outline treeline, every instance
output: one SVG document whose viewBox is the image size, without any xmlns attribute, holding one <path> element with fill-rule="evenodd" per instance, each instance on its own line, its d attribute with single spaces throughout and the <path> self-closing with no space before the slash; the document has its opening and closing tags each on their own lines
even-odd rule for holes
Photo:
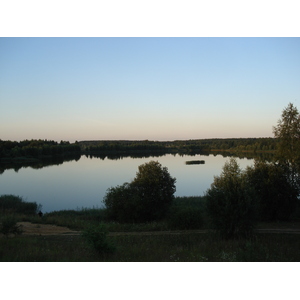
<svg viewBox="0 0 300 300">
<path fill-rule="evenodd" d="M 272 138 L 237 138 L 235 139 L 216 139 L 200 140 L 201 145 L 205 148 L 207 147 L 210 151 L 215 150 L 220 150 L 241 151 L 250 151 L 254 152 L 259 151 L 275 151 L 277 143 L 276 139 Z"/>
<path fill-rule="evenodd" d="M 0 140 L 0 161 L 14 160 L 18 158 L 34 158 L 51 157 L 55 157 L 76 154 L 80 154 L 81 152 L 80 146 L 76 143 L 71 145 L 68 141 L 62 141 L 59 143 L 54 141 L 42 140 L 26 140 L 18 142 L 14 141 L 6 141 Z"/>
<path fill-rule="evenodd" d="M 123 151 L 121 152 L 132 151 L 151 151 L 156 150 L 162 151 L 170 147 L 170 142 L 164 142 L 150 141 L 147 140 L 143 141 L 88 141 L 78 142 L 83 152 L 116 152 Z"/>
<path fill-rule="evenodd" d="M 84 153 L 109 152 L 146 151 L 159 151 L 169 153 L 175 152 L 178 153 L 198 153 L 208 151 L 226 151 L 243 152 L 247 151 L 251 152 L 270 151 L 275 151 L 277 142 L 275 138 L 236 138 L 234 139 L 199 139 L 195 140 L 159 141 L 150 141 L 146 140 L 142 141 L 85 141 L 79 142 L 81 149 Z"/>
<path fill-rule="evenodd" d="M 123 140 L 115 141 L 86 141 L 71 143 L 67 141 L 56 142 L 49 140 L 26 140 L 18 142 L 14 141 L 6 141 L 0 140 L 0 162 L 25 158 L 57 157 L 75 154 L 78 155 L 86 154 L 90 155 L 101 154 L 134 153 L 147 153 L 153 155 L 157 153 L 165 154 L 169 153 L 188 154 L 197 154 L 214 151 L 241 152 L 272 152 L 276 150 L 277 140 L 273 138 L 238 138 L 234 139 L 206 139 L 188 140 L 166 141 L 151 141 L 147 140 L 139 141 L 127 141 Z"/>
</svg>

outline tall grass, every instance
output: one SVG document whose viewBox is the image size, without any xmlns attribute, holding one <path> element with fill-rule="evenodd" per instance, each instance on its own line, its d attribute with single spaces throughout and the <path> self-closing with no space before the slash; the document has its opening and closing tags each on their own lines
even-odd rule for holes
<svg viewBox="0 0 300 300">
<path fill-rule="evenodd" d="M 160 221 L 144 223 L 121 223 L 110 221 L 105 208 L 98 209 L 94 209 L 68 210 L 56 211 L 44 214 L 42 220 L 36 220 L 39 222 L 50 223 L 71 228 L 71 229 L 80 230 L 84 229 L 88 225 L 92 225 L 94 226 L 100 223 L 105 223 L 107 228 L 110 232 L 123 231 L 127 232 L 130 231 L 150 231 L 173 230 L 201 229 L 206 224 L 205 201 L 205 197 L 176 197 L 166 218 Z"/>
<path fill-rule="evenodd" d="M 115 246 L 115 252 L 102 252 L 90 246 L 88 242 L 80 236 L 52 236 L 28 237 L 22 236 L 8 239 L 4 238 L 0 239 L 0 261 L 81 261 L 134 262 L 237 262 L 241 261 L 292 262 L 300 261 L 300 235 L 294 234 L 256 234 L 252 240 L 222 240 L 212 233 L 188 233 L 186 234 L 142 235 L 129 235 L 107 236 L 107 242 Z"/>
<path fill-rule="evenodd" d="M 24 211 L 14 214 L 14 218 L 36 222 L 56 224 L 87 232 L 82 236 L 17 236 L 13 238 L 0 238 L 0 261 L 113 261 L 117 262 L 130 261 L 155 261 L 178 262 L 183 261 L 190 262 L 195 261 L 200 262 L 231 261 L 300 261 L 300 234 L 256 233 L 251 239 L 229 240 L 223 240 L 211 231 L 201 233 L 185 229 L 192 229 L 209 228 L 206 210 L 205 197 L 176 197 L 168 216 L 163 221 L 140 224 L 122 224 L 108 221 L 105 209 L 88 209 L 59 211 L 47 213 L 41 218 L 36 215 L 24 215 Z M 12 208 L 12 203 L 21 203 L 12 199 L 10 206 L 3 206 L 5 212 L 20 211 Z M 95 232 L 87 228 L 96 228 L 100 223 L 104 223 L 107 231 L 98 228 Z M 110 248 L 109 245 L 114 245 L 115 252 L 105 250 Z M 166 231 L 158 234 L 154 231 Z M 118 235 L 113 232 L 124 232 Z M 177 230 L 185 230 L 183 233 Z M 1 196 L 2 200 L 7 198 Z M 279 226 L 272 224 L 270 226 Z"/>
</svg>

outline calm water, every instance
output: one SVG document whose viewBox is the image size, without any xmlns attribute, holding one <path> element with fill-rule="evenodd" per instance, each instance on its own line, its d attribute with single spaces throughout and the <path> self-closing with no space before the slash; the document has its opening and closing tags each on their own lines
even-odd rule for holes
<svg viewBox="0 0 300 300">
<path fill-rule="evenodd" d="M 152 160 L 159 161 L 162 165 L 167 167 L 171 176 L 176 178 L 176 196 L 202 196 L 210 186 L 215 175 L 219 175 L 224 164 L 229 159 L 219 155 L 215 156 L 211 155 L 207 156 L 198 155 L 190 156 L 186 155 L 182 156 L 168 154 L 163 156 L 151 158 L 133 158 L 127 157 L 117 160 L 81 157 L 77 162 L 75 160 L 58 165 L 49 166 L 41 169 L 26 168 L 22 168 L 17 172 L 11 169 L 4 172 L 0 177 L 0 195 L 7 194 L 12 194 L 21 196 L 25 201 L 34 202 L 42 205 L 42 212 L 48 212 L 56 210 L 84 208 L 99 208 L 103 206 L 102 200 L 108 188 L 114 186 L 121 185 L 125 182 L 130 182 L 135 176 L 139 165 L 148 162 Z M 237 159 L 241 169 L 253 164 L 253 160 L 245 159 Z M 205 164 L 201 165 L 186 165 L 185 162 L 189 160 L 205 160 Z"/>
</svg>

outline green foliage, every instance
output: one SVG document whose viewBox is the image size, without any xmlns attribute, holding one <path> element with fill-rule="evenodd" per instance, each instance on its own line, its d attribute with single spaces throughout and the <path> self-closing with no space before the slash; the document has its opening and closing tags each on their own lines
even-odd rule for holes
<svg viewBox="0 0 300 300">
<path fill-rule="evenodd" d="M 11 234 L 18 235 L 22 233 L 22 231 L 19 225 L 17 225 L 17 221 L 15 217 L 11 215 L 10 215 L 2 218 L 1 222 L 0 233 L 5 234 L 3 235 L 7 236 Z"/>
<path fill-rule="evenodd" d="M 137 173 L 135 178 L 131 184 L 137 192 L 138 198 L 140 200 L 138 204 L 139 212 L 138 210 L 140 221 L 149 221 L 162 219 L 166 215 L 171 204 L 174 199 L 174 194 L 176 190 L 175 183 L 176 179 L 171 177 L 166 167 L 162 167 L 160 163 L 153 161 L 148 162 L 138 167 L 139 171 Z"/>
<path fill-rule="evenodd" d="M 95 262 L 99 261 L 124 262 L 199 262 L 206 261 L 210 262 L 231 261 L 237 261 L 300 262 L 300 234 L 276 233 L 260 233 L 255 235 L 252 239 L 248 240 L 241 239 L 237 240 L 224 240 L 211 233 L 196 233 L 191 231 L 180 234 L 174 234 L 166 232 L 162 234 L 128 234 L 108 236 L 109 241 L 115 245 L 116 252 L 108 254 L 104 253 L 101 255 L 92 247 L 88 247 L 87 241 L 80 236 L 65 235 L 61 236 L 19 236 L 7 239 L 0 238 L 0 261 L 43 262 L 47 261 L 52 262 L 67 262 L 74 261 Z"/>
<path fill-rule="evenodd" d="M 129 183 L 124 183 L 122 186 L 112 187 L 108 189 L 104 199 L 104 202 L 106 206 L 107 212 L 109 219 L 118 221 L 119 222 L 128 222 L 133 223 L 139 221 L 139 204 L 140 200 L 138 196 L 137 190 Z"/>
<path fill-rule="evenodd" d="M 168 218 L 167 219 L 168 225 L 169 223 L 170 228 L 174 229 L 185 230 L 201 229 L 203 226 L 203 220 L 202 213 L 203 213 L 202 209 L 198 208 L 189 207 L 185 207 L 180 209 L 179 208 L 171 210 L 171 211 Z"/>
<path fill-rule="evenodd" d="M 111 243 L 109 243 L 107 236 L 108 232 L 105 226 L 105 225 L 101 224 L 95 225 L 91 225 L 85 228 L 82 233 L 83 238 L 85 238 L 88 243 L 99 253 L 110 253 L 114 252 L 115 248 L 114 247 Z"/>
<path fill-rule="evenodd" d="M 122 222 L 148 222 L 161 219 L 165 217 L 174 198 L 175 189 L 175 183 L 176 179 L 171 177 L 166 167 L 162 167 L 159 162 L 151 161 L 140 166 L 135 178 L 131 183 L 125 183 L 121 186 L 113 187 L 108 190 L 104 200 L 109 216 L 113 219 Z"/>
<path fill-rule="evenodd" d="M 231 158 L 229 162 L 226 162 L 221 175 L 214 178 L 214 181 L 207 193 L 207 207 L 209 215 L 210 215 L 213 227 L 226 239 L 233 238 L 247 237 L 252 234 L 256 220 L 256 205 L 251 188 L 246 184 L 245 175 L 239 167 L 235 159 Z"/>
<path fill-rule="evenodd" d="M 281 118 L 278 122 L 277 126 L 273 128 L 274 136 L 278 139 L 277 156 L 277 160 L 281 166 L 285 171 L 290 181 L 298 191 L 298 195 L 300 195 L 300 116 L 299 112 L 295 106 L 290 102 L 289 105 L 283 110 Z"/>
<path fill-rule="evenodd" d="M 199 229 L 203 228 L 204 223 L 205 197 L 176 197 L 171 207 L 166 220 L 168 225 L 170 229 L 175 230 L 173 229 L 182 230 L 188 230 Z"/>
<path fill-rule="evenodd" d="M 248 185 L 252 187 L 258 206 L 259 219 L 262 221 L 289 221 L 296 208 L 297 200 L 297 191 L 290 183 L 283 169 L 278 165 L 272 163 L 268 163 L 256 160 L 254 166 L 247 168 L 246 173 Z"/>
<path fill-rule="evenodd" d="M 106 209 L 102 208 L 97 210 L 96 208 L 92 209 L 83 208 L 79 210 L 65 210 L 49 212 L 44 214 L 42 219 L 43 223 L 48 223 L 57 225 L 61 226 L 65 226 L 75 230 L 80 230 L 85 228 L 87 224 L 99 224 L 99 222 L 104 222 L 107 218 Z"/>
<path fill-rule="evenodd" d="M 37 213 L 37 211 L 41 209 L 41 206 L 36 204 L 35 202 L 24 202 L 22 198 L 18 196 L 12 195 L 3 195 L 1 196 L 0 197 L 0 212 L 5 213 L 22 213 L 28 215 L 33 215 Z"/>
</svg>

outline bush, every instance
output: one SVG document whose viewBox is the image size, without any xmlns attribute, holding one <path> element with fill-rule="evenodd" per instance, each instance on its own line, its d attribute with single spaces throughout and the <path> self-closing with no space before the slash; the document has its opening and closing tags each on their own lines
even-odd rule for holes
<svg viewBox="0 0 300 300">
<path fill-rule="evenodd" d="M 107 236 L 108 232 L 106 228 L 103 224 L 99 223 L 101 224 L 95 225 L 91 225 L 87 227 L 86 228 L 82 233 L 83 238 L 85 238 L 90 245 L 99 253 L 110 253 L 114 251 L 115 249 L 113 245 L 108 242 Z"/>
<path fill-rule="evenodd" d="M 210 216 L 213 227 L 221 234 L 221 236 L 227 239 L 232 238 L 248 237 L 251 235 L 255 225 L 256 219 L 256 205 L 252 190 L 246 183 L 246 177 L 239 167 L 235 159 L 231 158 L 229 162 L 226 162 L 221 175 L 214 178 L 214 181 L 207 193 L 207 209 Z"/>
<path fill-rule="evenodd" d="M 113 187 L 108 190 L 104 200 L 105 206 L 106 204 L 108 218 L 119 222 L 132 223 L 139 221 L 138 209 L 138 205 L 139 201 L 138 197 L 137 192 L 130 183 L 125 183 L 121 186 Z"/>
<path fill-rule="evenodd" d="M 140 166 L 135 178 L 131 183 L 124 183 L 123 185 L 108 189 L 107 193 L 104 200 L 109 216 L 113 219 L 120 222 L 148 222 L 161 219 L 165 217 L 174 199 L 174 194 L 176 190 L 175 185 L 176 179 L 171 177 L 166 167 L 162 167 L 159 162 L 151 161 Z"/>
<path fill-rule="evenodd" d="M 13 234 L 15 235 L 23 233 L 19 225 L 17 225 L 17 222 L 14 216 L 7 216 L 2 219 L 2 223 L 0 228 L 0 232 L 6 236 L 8 236 L 9 234 Z"/>
<path fill-rule="evenodd" d="M 203 224 L 202 210 L 201 208 L 187 207 L 174 207 L 170 212 L 167 221 L 171 229 L 187 230 L 194 229 L 198 229 L 202 228 Z"/>
</svg>

